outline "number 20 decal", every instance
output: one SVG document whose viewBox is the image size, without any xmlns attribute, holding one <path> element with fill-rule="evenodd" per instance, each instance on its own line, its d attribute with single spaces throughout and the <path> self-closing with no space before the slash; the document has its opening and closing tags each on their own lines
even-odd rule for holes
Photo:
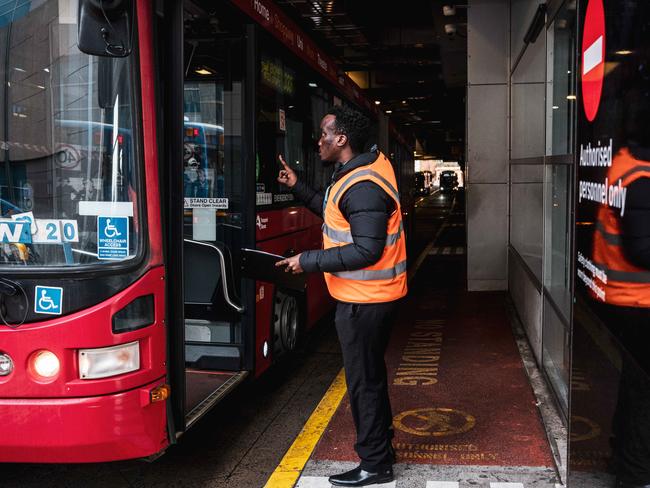
<svg viewBox="0 0 650 488">
<path fill-rule="evenodd" d="M 54 243 L 77 242 L 79 241 L 77 220 L 59 220 L 37 219 L 38 227 L 37 235 L 34 237 L 33 242 L 38 243 Z"/>
</svg>

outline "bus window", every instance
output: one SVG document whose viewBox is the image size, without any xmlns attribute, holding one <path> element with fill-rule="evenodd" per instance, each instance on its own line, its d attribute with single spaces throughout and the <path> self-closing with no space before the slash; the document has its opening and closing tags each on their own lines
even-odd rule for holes
<svg viewBox="0 0 650 488">
<path fill-rule="evenodd" d="M 294 197 L 290 190 L 277 182 L 278 168 L 278 154 L 282 154 L 287 162 L 297 172 L 299 179 L 304 179 L 306 170 L 305 143 L 309 136 L 310 127 L 307 121 L 310 111 L 307 85 L 294 68 L 262 40 L 261 45 L 262 53 L 259 65 L 258 80 L 258 99 L 257 155 L 258 161 L 257 182 L 257 191 L 268 197 L 264 199 L 258 199 L 258 205 L 279 204 L 294 204 Z"/>
<path fill-rule="evenodd" d="M 136 158 L 133 131 L 136 101 L 133 92 L 134 57 L 118 58 L 100 58 L 81 53 L 77 47 L 77 17 L 69 14 L 66 2 L 23 2 L 10 13 L 11 22 L 0 25 L 1 36 L 7 48 L 1 50 L 2 65 L 6 67 L 5 80 L 0 85 L 8 116 L 0 121 L 0 267 L 21 265 L 77 267 L 87 265 L 106 265 L 135 258 L 140 248 L 142 218 L 139 214 L 139 193 L 140 165 Z"/>
</svg>

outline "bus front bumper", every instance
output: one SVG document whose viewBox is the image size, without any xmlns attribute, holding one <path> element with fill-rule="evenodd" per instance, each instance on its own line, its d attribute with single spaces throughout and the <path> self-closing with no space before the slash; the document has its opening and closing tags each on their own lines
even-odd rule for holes
<svg viewBox="0 0 650 488">
<path fill-rule="evenodd" d="M 145 457 L 158 453 L 168 446 L 166 423 L 166 401 L 151 403 L 149 397 L 150 391 L 163 383 L 162 379 L 145 386 L 117 394 L 83 398 L 13 399 L 0 399 L 0 462 L 61 463 L 101 462 Z"/>
</svg>

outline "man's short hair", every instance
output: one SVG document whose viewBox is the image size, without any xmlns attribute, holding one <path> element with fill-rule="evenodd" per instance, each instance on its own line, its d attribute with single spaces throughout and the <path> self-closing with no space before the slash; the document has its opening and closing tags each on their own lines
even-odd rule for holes
<svg viewBox="0 0 650 488">
<path fill-rule="evenodd" d="M 369 119 L 361 113 L 347 107 L 339 106 L 334 106 L 328 110 L 327 114 L 335 116 L 334 129 L 335 133 L 347 136 L 349 145 L 354 153 L 358 154 L 363 152 L 369 136 L 370 126 Z"/>
</svg>

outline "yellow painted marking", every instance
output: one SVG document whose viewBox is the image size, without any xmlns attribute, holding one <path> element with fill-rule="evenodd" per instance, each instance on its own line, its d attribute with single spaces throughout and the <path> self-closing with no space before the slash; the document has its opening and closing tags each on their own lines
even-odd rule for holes
<svg viewBox="0 0 650 488">
<path fill-rule="evenodd" d="M 339 405 L 346 392 L 346 387 L 344 371 L 342 368 L 336 377 L 287 452 L 268 480 L 264 488 L 292 488 L 297 481 L 312 452 Z"/>
</svg>

